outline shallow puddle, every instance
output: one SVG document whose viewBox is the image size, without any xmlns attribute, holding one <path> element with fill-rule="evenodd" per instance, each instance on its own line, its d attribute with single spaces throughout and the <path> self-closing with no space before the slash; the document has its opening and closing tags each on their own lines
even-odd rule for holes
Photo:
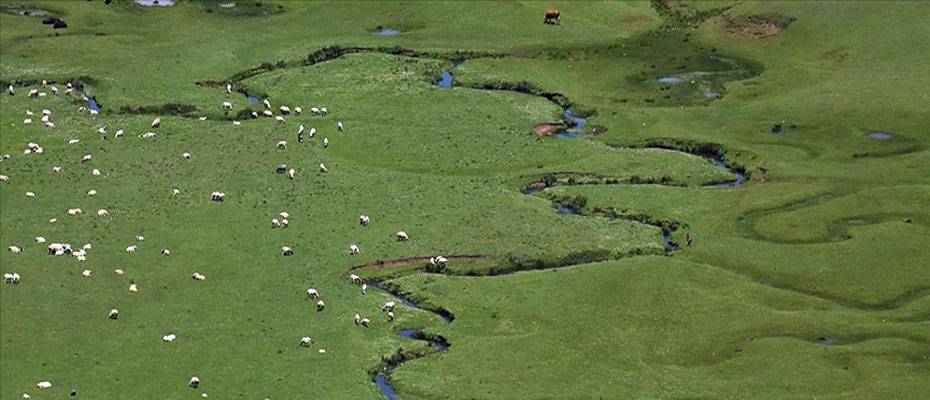
<svg viewBox="0 0 930 400">
<path fill-rule="evenodd" d="M 168 7 L 174 5 L 174 0 L 134 0 L 135 3 L 143 6 L 152 7 Z"/>
<path fill-rule="evenodd" d="M 874 140 L 879 140 L 881 141 L 890 140 L 893 138 L 893 134 L 888 132 L 884 132 L 876 131 L 877 132 L 872 132 L 868 134 L 868 138 Z"/>
<path fill-rule="evenodd" d="M 380 36 L 396 36 L 400 34 L 401 32 L 400 30 L 389 28 L 380 28 L 373 31 L 374 36 L 375 35 Z"/>
<path fill-rule="evenodd" d="M 449 89 L 452 87 L 454 78 L 450 71 L 446 70 L 441 73 L 441 79 L 438 83 L 439 87 L 443 89 Z"/>
</svg>

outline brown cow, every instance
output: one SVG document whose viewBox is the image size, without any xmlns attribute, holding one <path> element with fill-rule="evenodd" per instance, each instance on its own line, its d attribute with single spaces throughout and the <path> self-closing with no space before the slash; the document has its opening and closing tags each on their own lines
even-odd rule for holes
<svg viewBox="0 0 930 400">
<path fill-rule="evenodd" d="M 548 9 L 545 14 L 544 23 L 547 24 L 559 25 L 560 21 L 560 11 L 556 9 Z"/>
</svg>

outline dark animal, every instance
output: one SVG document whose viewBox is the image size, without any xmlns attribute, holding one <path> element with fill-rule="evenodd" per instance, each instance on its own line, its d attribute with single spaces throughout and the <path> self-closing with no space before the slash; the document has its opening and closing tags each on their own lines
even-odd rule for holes
<svg viewBox="0 0 930 400">
<path fill-rule="evenodd" d="M 560 21 L 560 11 L 556 9 L 548 9 L 545 14 L 544 23 L 546 24 L 559 25 Z"/>
</svg>

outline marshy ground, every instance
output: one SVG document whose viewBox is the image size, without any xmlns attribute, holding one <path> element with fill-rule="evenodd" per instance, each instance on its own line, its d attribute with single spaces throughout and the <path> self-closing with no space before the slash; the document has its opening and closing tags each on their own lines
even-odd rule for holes
<svg viewBox="0 0 930 400">
<path fill-rule="evenodd" d="M 636 398 L 921 399 L 930 391 L 930 234 L 929 126 L 930 5 L 919 2 L 560 2 L 561 24 L 542 24 L 547 3 L 369 3 L 161 1 L 158 7 L 131 1 L 1 1 L 0 10 L 0 154 L 11 154 L 0 166 L 0 270 L 22 274 L 21 283 L 0 285 L 0 398 L 59 398 L 73 388 L 88 398 L 268 398 Z M 85 262 L 49 255 L 37 238 L 92 246 Z M 305 110 L 280 124 L 260 115 L 264 100 Z M 271 229 L 269 220 L 283 210 L 291 215 L 288 229 Z M 327 308 L 317 313 L 307 287 L 319 289 Z M 274 172 L 279 163 L 297 169 L 295 180 Z M 380 309 L 386 301 L 398 302 L 393 322 Z M 52 111 L 53 129 L 39 122 L 43 108 Z M 352 323 L 356 312 L 372 320 L 370 329 Z M 44 154 L 22 154 L 31 142 L 42 144 Z M 317 135 L 297 143 L 301 124 Z M 450 259 L 444 267 L 429 264 L 437 254 Z M 210 202 L 212 191 L 227 193 L 224 202 Z M 297 344 L 304 335 L 314 338 L 310 350 Z M 186 385 L 192 375 L 203 381 L 195 391 Z M 47 379 L 54 388 L 37 391 L 36 383 Z M 357 223 L 361 213 L 372 217 L 369 227 Z M 291 246 L 295 255 L 282 258 L 280 247 Z M 411 235 L 407 242 L 394 239 L 400 229 Z M 361 254 L 349 256 L 348 245 L 359 244 Z M 152 141 L 136 137 L 154 129 Z M 79 89 L 65 95 L 69 80 Z M 29 90 L 50 92 L 32 99 Z"/>
</svg>

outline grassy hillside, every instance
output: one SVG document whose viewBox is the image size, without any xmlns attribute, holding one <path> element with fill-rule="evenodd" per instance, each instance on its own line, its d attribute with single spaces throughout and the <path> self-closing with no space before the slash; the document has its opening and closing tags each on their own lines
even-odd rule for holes
<svg viewBox="0 0 930 400">
<path fill-rule="evenodd" d="M 917 399 L 930 390 L 929 276 L 925 238 L 930 236 L 927 92 L 930 85 L 929 6 L 919 2 L 428 2 L 353 3 L 177 1 L 172 7 L 144 7 L 128 1 L 32 2 L 1 0 L 0 7 L 0 154 L 10 154 L 0 171 L 0 269 L 23 275 L 21 284 L 0 286 L 0 399 L 61 397 L 72 388 L 88 398 L 193 398 L 202 392 L 223 398 L 378 398 L 384 395 L 372 381 L 389 359 L 410 359 L 385 374 L 399 398 L 736 398 Z M 533 135 L 538 123 L 563 124 L 563 106 L 587 117 L 586 138 L 566 139 Z M 263 109 L 242 93 L 305 110 L 282 124 L 248 115 Z M 379 309 L 394 296 L 373 286 L 365 296 L 347 277 L 354 272 L 417 303 L 397 306 L 393 322 Z M 48 255 L 36 236 L 78 247 L 90 243 L 86 262 Z M 71 79 L 102 106 L 97 120 L 81 109 L 81 93 L 63 94 Z M 23 10 L 58 15 L 69 28 L 56 30 Z M 552 6 L 562 11 L 561 26 L 542 25 L 543 12 Z M 305 293 L 310 286 L 319 290 L 328 307 L 319 313 Z M 272 229 L 271 220 L 284 210 L 290 214 L 288 229 Z M 427 267 L 425 256 L 450 256 L 446 268 Z M 435 85 L 446 69 L 455 77 L 451 90 Z M 279 163 L 295 169 L 295 180 L 274 171 Z M 52 110 L 53 129 L 40 123 L 41 110 Z M 45 154 L 22 154 L 31 141 L 42 146 Z M 708 187 L 737 177 L 748 175 L 738 186 Z M 401 30 L 397 36 L 374 35 L 380 26 Z M 39 83 L 44 78 L 63 91 L 57 97 Z M 301 124 L 317 136 L 297 143 Z M 355 313 L 372 320 L 370 329 L 353 323 Z M 194 374 L 204 382 L 197 391 L 185 385 Z M 213 190 L 227 193 L 223 203 L 208 201 Z M 302 336 L 314 338 L 310 350 L 297 345 Z M 874 131 L 892 134 L 886 141 L 869 138 Z M 31 89 L 49 92 L 48 97 L 28 98 Z M 34 389 L 41 380 L 54 382 L 51 390 Z M 308 111 L 322 105 L 330 110 L 324 117 Z M 371 216 L 371 226 L 358 226 L 360 214 Z M 291 246 L 296 254 L 282 258 L 280 246 Z M 419 340 L 406 338 L 402 329 L 416 329 Z M 411 235 L 405 243 L 394 239 L 400 229 Z M 170 332 L 179 336 L 173 344 L 159 339 Z M 111 308 L 120 309 L 119 320 L 106 318 Z M 349 244 L 358 244 L 361 254 L 349 256 Z M 452 346 L 438 353 L 439 338 Z"/>
</svg>

